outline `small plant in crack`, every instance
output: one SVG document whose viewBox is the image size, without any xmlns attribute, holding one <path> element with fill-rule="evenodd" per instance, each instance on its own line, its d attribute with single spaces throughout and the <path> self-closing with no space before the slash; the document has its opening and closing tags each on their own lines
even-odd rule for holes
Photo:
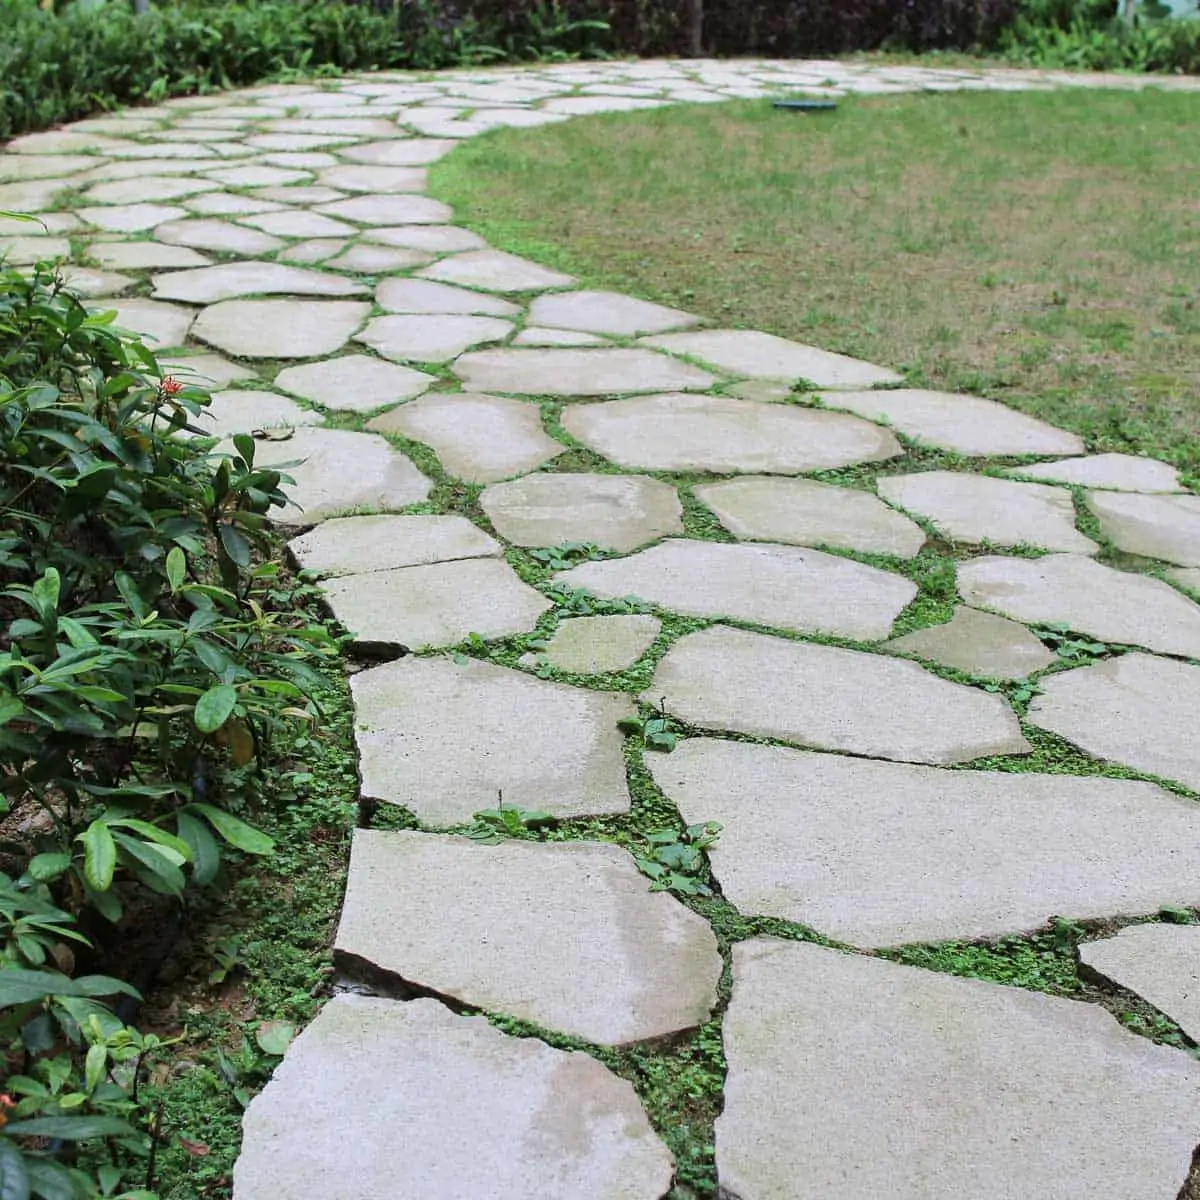
<svg viewBox="0 0 1200 1200">
<path fill-rule="evenodd" d="M 1036 682 L 1025 679 L 1014 681 L 983 683 L 983 690 L 1004 695 L 1019 713 L 1024 713 L 1032 699 L 1042 693 Z"/>
<path fill-rule="evenodd" d="M 634 855 L 638 868 L 652 880 L 651 891 L 669 891 L 688 896 L 709 896 L 713 893 L 703 878 L 706 868 L 705 851 L 715 844 L 722 828 L 719 823 L 710 821 L 686 826 L 683 830 L 665 829 L 651 832 L 646 835 L 647 849 Z"/>
<path fill-rule="evenodd" d="M 595 543 L 581 542 L 565 542 L 553 547 L 543 547 L 531 549 L 529 553 L 532 558 L 551 571 L 565 570 L 581 562 L 606 558 L 606 554 Z"/>
<path fill-rule="evenodd" d="M 618 722 L 618 728 L 623 732 L 629 734 L 640 734 L 645 748 L 667 754 L 676 748 L 679 736 L 665 710 L 665 697 L 660 698 L 658 711 L 647 717 L 637 716 L 626 718 Z"/>
<path fill-rule="evenodd" d="M 610 599 L 597 597 L 585 590 L 555 584 L 544 588 L 544 592 L 565 615 L 581 616 L 638 613 L 646 610 L 647 606 L 635 597 L 631 596 Z"/>
<path fill-rule="evenodd" d="M 498 791 L 497 807 L 478 811 L 473 816 L 473 823 L 463 832 L 468 838 L 486 844 L 494 844 L 506 839 L 538 840 L 538 829 L 554 824 L 556 819 L 552 814 L 539 810 L 530 810 L 517 806 L 504 804 L 502 792 Z"/>
<path fill-rule="evenodd" d="M 1062 623 L 1054 623 L 1036 627 L 1032 632 L 1064 661 L 1078 663 L 1087 663 L 1112 652 L 1112 647 L 1104 643 L 1073 633 L 1067 625 Z"/>
</svg>

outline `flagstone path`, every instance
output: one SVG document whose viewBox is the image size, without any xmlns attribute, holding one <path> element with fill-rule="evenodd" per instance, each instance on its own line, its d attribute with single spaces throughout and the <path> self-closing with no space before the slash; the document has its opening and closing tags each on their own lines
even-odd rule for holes
<svg viewBox="0 0 1200 1200">
<path fill-rule="evenodd" d="M 330 607 L 372 662 L 351 676 L 364 805 L 335 952 L 347 983 L 301 1035 L 247 1115 L 235 1200 L 654 1200 L 669 1193 L 676 1166 L 630 1082 L 611 1071 L 605 1049 L 680 1037 L 719 1019 L 728 1069 L 715 1160 L 723 1199 L 1176 1200 L 1200 1140 L 1200 1066 L 1193 1053 L 1131 1034 L 1101 1006 L 884 961 L 881 947 L 1027 933 L 1055 918 L 1098 919 L 1080 953 L 1089 978 L 1127 989 L 1200 1038 L 1200 926 L 1160 919 L 1200 905 L 1200 503 L 1165 463 L 1088 451 L 1079 438 L 985 399 L 910 390 L 893 370 L 753 331 L 710 329 L 699 316 L 616 294 L 576 289 L 571 277 L 488 246 L 425 193 L 427 167 L 474 134 L 595 113 L 776 95 L 1111 87 L 1198 88 L 1200 81 L 804 62 L 579 63 L 422 76 L 395 72 L 184 99 L 16 139 L 0 155 L 0 208 L 41 214 L 42 226 L 0 219 L 0 250 L 19 265 L 78 251 L 69 278 L 122 325 L 155 339 L 168 371 L 213 387 L 212 432 L 259 432 L 261 461 L 299 461 L 286 523 L 296 564 L 320 575 Z M 618 835 L 662 816 L 723 826 L 708 858 L 721 901 L 691 905 L 650 887 Z M 469 840 L 452 831 L 502 803 L 574 819 L 549 840 Z M 675 751 L 645 754 L 636 716 L 674 721 Z M 728 944 L 730 906 L 776 931 Z M 928 588 L 957 570 L 957 605 Z M 930 470 L 930 450 L 960 457 Z"/>
</svg>

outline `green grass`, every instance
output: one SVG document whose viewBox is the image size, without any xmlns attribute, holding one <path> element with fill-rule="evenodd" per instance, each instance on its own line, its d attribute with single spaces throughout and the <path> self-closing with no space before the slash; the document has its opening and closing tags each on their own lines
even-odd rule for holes
<svg viewBox="0 0 1200 1200">
<path fill-rule="evenodd" d="M 761 329 L 903 369 L 912 384 L 981 393 L 1085 435 L 1094 449 L 1154 453 L 1192 472 L 1200 468 L 1200 219 L 1193 192 L 1200 161 L 1200 95 L 1079 92 L 906 96 L 844 101 L 835 115 L 800 117 L 754 102 L 609 115 L 533 130 L 501 131 L 467 144 L 431 169 L 433 191 L 494 244 L 573 272 L 585 282 L 687 308 L 722 325 Z"/>
</svg>

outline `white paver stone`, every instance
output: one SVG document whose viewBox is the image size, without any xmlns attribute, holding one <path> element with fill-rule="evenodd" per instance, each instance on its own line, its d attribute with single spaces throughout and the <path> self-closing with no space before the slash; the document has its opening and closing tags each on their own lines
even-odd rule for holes
<svg viewBox="0 0 1200 1200">
<path fill-rule="evenodd" d="M 150 341 L 152 349 L 164 349 L 183 345 L 195 317 L 191 309 L 152 300 L 133 299 L 88 306 L 95 311 L 115 310 L 117 314 L 115 325 L 139 335 Z"/>
<path fill-rule="evenodd" d="M 509 317 L 518 315 L 521 311 L 518 306 L 497 297 L 426 280 L 402 278 L 381 281 L 376 288 L 376 301 L 381 307 L 390 312 L 405 314 L 442 314 L 483 315 Z"/>
<path fill-rule="evenodd" d="M 361 236 L 361 241 L 436 253 L 451 253 L 485 247 L 486 243 L 480 236 L 470 231 L 453 226 L 437 225 L 402 225 L 390 227 L 377 227 L 366 230 Z"/>
<path fill-rule="evenodd" d="M 188 268 L 208 265 L 211 260 L 194 250 L 184 246 L 164 245 L 153 242 L 97 242 L 88 246 L 85 253 L 104 267 L 126 270 L 150 270 L 162 268 Z"/>
<path fill-rule="evenodd" d="M 426 268 L 420 273 L 422 277 L 438 281 L 498 292 L 542 291 L 547 289 L 568 287 L 575 282 L 574 277 L 547 269 L 522 257 L 491 249 L 464 252 Z"/>
<path fill-rule="evenodd" d="M 177 206 L 148 203 L 140 204 L 82 207 L 75 210 L 76 214 L 89 225 L 104 231 L 128 233 L 144 231 L 187 215 L 187 210 Z"/>
<path fill-rule="evenodd" d="M 191 423 L 208 435 L 226 437 L 241 433 L 251 433 L 261 430 L 275 430 L 324 424 L 324 418 L 321 414 L 301 407 L 289 398 L 271 392 L 259 390 L 226 390 L 212 393 L 210 403 Z"/>
<path fill-rule="evenodd" d="M 199 340 L 239 357 L 254 358 L 313 358 L 334 353 L 344 345 L 370 313 L 370 305 L 364 302 L 283 299 L 279 300 L 227 300 L 206 308 L 195 323 L 194 334 Z"/>
<path fill-rule="evenodd" d="M 437 314 L 433 315 L 391 315 L 372 319 L 354 339 L 372 348 L 383 357 L 393 360 L 437 363 L 452 360 L 473 346 L 506 338 L 513 328 L 512 322 L 492 317 Z"/>
<path fill-rule="evenodd" d="M 661 622 L 655 617 L 644 614 L 617 614 L 566 619 L 559 624 L 543 650 L 528 657 L 528 665 L 535 667 L 545 663 L 561 671 L 578 674 L 597 674 L 623 670 L 634 664 L 656 639 L 661 629 Z"/>
<path fill-rule="evenodd" d="M 284 242 L 270 234 L 211 218 L 195 218 L 186 220 L 170 221 L 155 227 L 154 240 L 174 246 L 185 246 L 198 249 L 252 256 L 271 253 L 284 247 Z"/>
<path fill-rule="evenodd" d="M 1010 679 L 1023 678 L 1056 662 L 1058 658 L 1024 626 L 1006 618 L 965 606 L 958 606 L 949 622 L 919 629 L 889 642 L 885 648 L 890 651 L 916 656 L 941 665 L 982 677 Z"/>
<path fill-rule="evenodd" d="M 349 354 L 319 362 L 286 368 L 275 377 L 276 387 L 331 409 L 365 412 L 413 399 L 435 382 L 435 378 L 419 371 L 358 354 Z"/>
<path fill-rule="evenodd" d="M 1167 493 L 1183 492 L 1177 471 L 1169 465 L 1150 458 L 1116 453 L 1109 453 L 1061 460 L 1056 462 L 1033 464 L 1011 469 L 1006 473 L 1013 476 L 1122 492 Z"/>
<path fill-rule="evenodd" d="M 634 349 L 583 349 L 505 349 L 474 352 L 464 355 L 452 368 L 467 387 L 473 390 L 560 396 L 601 396 L 616 393 L 659 392 L 665 389 L 707 390 L 717 380 L 701 369 L 651 352 Z"/>
<path fill-rule="evenodd" d="M 652 334 L 690 327 L 700 323 L 700 318 L 689 313 L 615 293 L 602 291 L 579 291 L 538 297 L 530 306 L 530 319 L 533 324 L 604 335 L 629 337 Z"/>
<path fill-rule="evenodd" d="M 155 298 L 206 304 L 241 296 L 274 294 L 336 297 L 368 295 L 369 288 L 336 275 L 272 263 L 238 262 L 152 276 Z"/>
<path fill-rule="evenodd" d="M 1185 567 L 1200 567 L 1200 497 L 1192 495 L 1148 495 L 1095 491 L 1087 494 L 1086 505 L 1097 518 L 1102 532 L 1117 548 L 1133 554 L 1160 559 Z"/>
<path fill-rule="evenodd" d="M 424 196 L 414 195 L 359 195 L 350 198 L 331 202 L 319 207 L 318 212 L 339 219 L 374 226 L 392 226 L 406 224 L 423 224 L 442 225 L 453 220 L 453 211 L 445 204 Z"/>
<path fill-rule="evenodd" d="M 202 387 L 210 390 L 224 388 L 242 380 L 255 378 L 255 372 L 231 362 L 219 355 L 210 353 L 193 353 L 185 356 L 158 357 L 158 361 L 164 375 L 170 375 L 187 385 Z"/>
</svg>

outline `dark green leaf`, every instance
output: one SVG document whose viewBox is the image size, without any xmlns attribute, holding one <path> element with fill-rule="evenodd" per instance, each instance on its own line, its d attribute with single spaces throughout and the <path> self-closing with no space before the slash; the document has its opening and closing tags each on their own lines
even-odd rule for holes
<svg viewBox="0 0 1200 1200">
<path fill-rule="evenodd" d="M 182 549 L 175 545 L 168 553 L 165 562 L 165 568 L 168 582 L 172 592 L 177 591 L 184 581 L 186 574 L 186 558 Z"/>
<path fill-rule="evenodd" d="M 68 1169 L 60 1163 L 47 1159 L 34 1159 L 27 1162 L 33 1193 L 43 1200 L 78 1200 L 78 1192 Z"/>
<path fill-rule="evenodd" d="M 15 1143 L 3 1137 L 0 1141 L 0 1200 L 29 1200 L 31 1193 L 31 1181 L 27 1170 L 25 1157 Z"/>
<path fill-rule="evenodd" d="M 263 1023 L 257 1030 L 255 1035 L 258 1045 L 266 1054 L 274 1056 L 282 1056 L 294 1038 L 296 1033 L 295 1026 L 285 1021 L 272 1021 Z"/>
<path fill-rule="evenodd" d="M 136 1135 L 136 1130 L 124 1121 L 113 1117 L 82 1115 L 72 1116 L 44 1117 L 12 1122 L 6 1127 L 6 1132 L 11 1135 L 44 1137 L 72 1141 L 82 1141 L 100 1137 Z"/>
<path fill-rule="evenodd" d="M 188 844 L 192 854 L 192 878 L 195 883 L 201 886 L 211 883 L 215 877 L 220 864 L 220 850 L 219 845 L 207 825 L 186 811 L 181 811 L 176 816 L 179 837 Z"/>
<path fill-rule="evenodd" d="M 117 859 L 117 852 L 112 833 L 102 819 L 97 819 L 78 838 L 85 847 L 84 876 L 89 886 L 97 892 L 105 892 L 111 887 Z"/>
<path fill-rule="evenodd" d="M 223 725 L 233 712 L 237 702 L 237 692 L 233 687 L 223 684 L 212 687 L 197 700 L 194 712 L 194 720 L 197 728 L 203 733 L 213 733 Z"/>
<path fill-rule="evenodd" d="M 70 854 L 58 852 L 52 852 L 36 855 L 30 861 L 27 868 L 31 877 L 38 882 L 47 882 L 55 879 L 62 875 L 70 866 L 72 860 Z"/>
<path fill-rule="evenodd" d="M 188 810 L 200 813 L 212 826 L 221 837 L 238 849 L 250 854 L 265 855 L 273 852 L 274 844 L 271 838 L 240 819 L 221 809 L 207 803 L 192 803 Z"/>
</svg>

